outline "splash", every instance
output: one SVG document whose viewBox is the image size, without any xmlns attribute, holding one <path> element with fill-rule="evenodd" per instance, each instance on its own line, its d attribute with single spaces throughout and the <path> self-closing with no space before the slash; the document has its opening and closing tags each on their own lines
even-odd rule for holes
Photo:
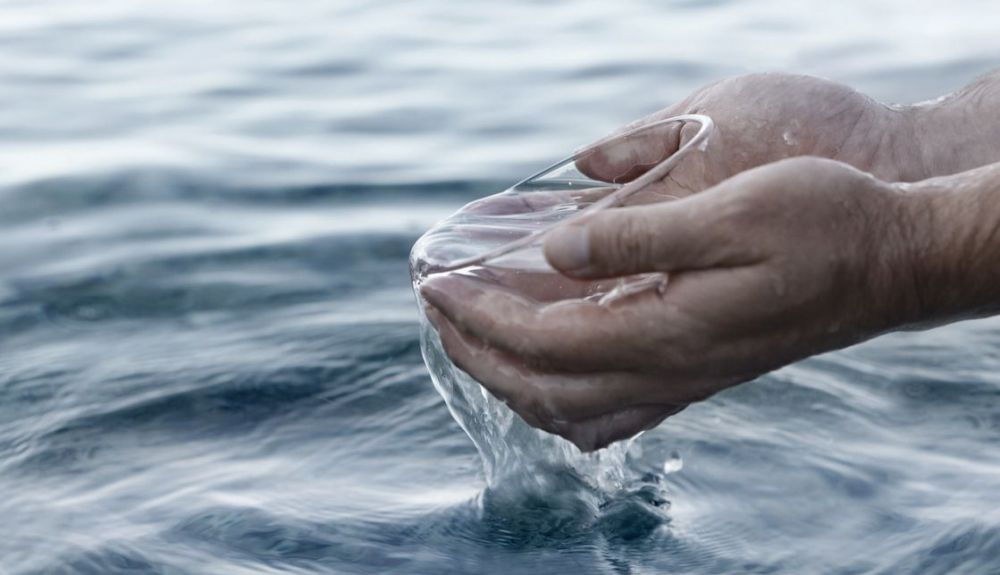
<svg viewBox="0 0 1000 575">
<path fill-rule="evenodd" d="M 639 470 L 629 463 L 634 438 L 618 442 L 594 453 L 583 453 L 569 441 L 529 426 L 524 420 L 448 359 L 439 336 L 420 305 L 421 349 L 434 384 L 456 421 L 471 439 L 480 456 L 487 487 L 475 501 L 482 525 L 497 530 L 497 538 L 519 542 L 546 541 L 598 532 L 607 539 L 643 537 L 667 522 L 668 503 L 660 482 L 662 470 Z M 487 266 L 474 265 L 456 269 L 443 269 L 440 263 L 501 242 L 524 237 L 587 206 L 588 193 L 544 203 L 544 207 L 525 201 L 515 192 L 509 191 L 470 204 L 426 233 L 415 245 L 411 255 L 411 273 L 418 302 L 420 298 L 419 287 L 427 278 L 441 274 L 472 274 L 488 282 L 491 278 L 530 277 L 532 282 L 557 282 L 566 280 L 549 267 L 537 247 L 513 252 Z M 602 297 L 602 286 L 595 286 L 594 297 Z"/>
<path fill-rule="evenodd" d="M 520 549 L 562 541 L 591 540 L 596 537 L 608 542 L 631 542 L 651 536 L 669 522 L 669 503 L 662 481 L 664 476 L 680 468 L 680 458 L 671 459 L 660 469 L 645 469 L 634 465 L 631 456 L 635 438 L 624 440 L 592 453 L 584 453 L 567 440 L 529 426 L 515 413 L 449 360 L 436 331 L 428 321 L 420 305 L 421 349 L 435 386 L 455 419 L 475 445 L 481 459 L 487 487 L 476 499 L 477 525 L 485 540 Z M 414 287 L 418 289 L 421 277 L 415 275 Z"/>
<path fill-rule="evenodd" d="M 646 274 L 602 282 L 573 282 L 548 266 L 541 249 L 543 235 L 559 223 L 587 212 L 622 206 L 639 196 L 645 187 L 664 178 L 687 154 L 703 151 L 713 125 L 708 116 L 684 115 L 658 120 L 601 141 L 491 197 L 471 203 L 424 234 L 413 247 L 410 259 L 411 274 L 418 301 L 420 285 L 429 277 L 446 274 L 470 274 L 545 302 L 582 298 L 604 303 L 649 289 L 662 289 L 667 279 L 663 274 Z M 482 510 L 504 516 L 504 509 L 547 508 L 551 502 L 584 525 L 591 525 L 596 518 L 653 517 L 642 524 L 659 525 L 664 519 L 665 500 L 657 482 L 669 468 L 639 476 L 629 472 L 628 455 L 635 438 L 620 441 L 594 453 L 584 453 L 566 439 L 530 427 L 515 413 L 449 360 L 439 337 L 420 304 L 421 348 L 435 386 L 455 419 L 476 446 L 482 460 L 487 489 L 482 496 Z M 689 121 L 700 126 L 696 134 L 682 144 L 679 131 Z"/>
<path fill-rule="evenodd" d="M 451 362 L 444 351 L 439 335 L 427 319 L 421 301 L 420 312 L 422 353 L 436 387 L 454 418 L 473 441 L 482 459 L 487 484 L 492 488 L 516 477 L 543 476 L 557 470 L 570 470 L 601 491 L 620 490 L 625 482 L 625 461 L 630 441 L 623 441 L 591 454 L 585 454 L 565 439 L 531 427 L 507 406 Z M 587 208 L 605 194 L 592 193 L 600 184 L 594 184 L 570 193 L 532 190 L 527 192 L 514 189 L 471 203 L 435 226 L 420 238 L 411 252 L 410 265 L 414 289 L 420 301 L 419 287 L 428 277 L 450 274 L 472 274 L 484 280 L 531 276 L 533 283 L 566 281 L 547 264 L 538 246 L 529 245 L 484 265 L 476 264 L 456 268 L 448 263 L 522 239 Z M 584 181 L 580 175 L 571 181 Z"/>
<path fill-rule="evenodd" d="M 475 445 L 481 458 L 487 483 L 491 488 L 524 477 L 546 477 L 556 471 L 571 470 L 593 486 L 607 492 L 623 489 L 627 480 L 626 459 L 631 440 L 625 440 L 593 453 L 585 454 L 567 440 L 529 426 L 506 405 L 491 395 L 477 382 L 450 361 L 444 351 L 438 334 L 426 319 L 421 305 L 421 349 L 435 386 L 443 398 L 450 412 Z"/>
<path fill-rule="evenodd" d="M 487 486 L 475 501 L 478 528 L 488 531 L 481 537 L 498 545 L 519 549 L 550 545 L 560 541 L 589 540 L 597 537 L 609 542 L 631 542 L 651 536 L 671 520 L 667 513 L 670 506 L 662 481 L 663 476 L 675 469 L 664 468 L 664 472 L 640 471 L 630 466 L 630 454 L 635 438 L 620 441 L 593 453 L 584 453 L 567 440 L 529 426 L 515 413 L 449 360 L 436 331 L 428 321 L 420 305 L 421 349 L 435 386 L 455 419 L 475 445 L 481 459 Z"/>
</svg>

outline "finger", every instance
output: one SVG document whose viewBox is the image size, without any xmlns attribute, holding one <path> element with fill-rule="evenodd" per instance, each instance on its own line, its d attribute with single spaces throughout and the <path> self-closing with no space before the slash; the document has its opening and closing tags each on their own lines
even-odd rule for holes
<svg viewBox="0 0 1000 575">
<path fill-rule="evenodd" d="M 615 442 L 633 437 L 640 433 L 654 428 L 667 418 L 683 410 L 686 406 L 645 405 L 625 409 L 595 417 L 585 421 L 561 426 L 558 433 L 577 446 L 582 452 L 589 452 L 599 450 Z"/>
<path fill-rule="evenodd" d="M 633 180 L 658 164 L 674 153 L 679 148 L 682 123 L 678 122 L 647 128 L 640 128 L 638 132 L 630 134 L 615 135 L 599 142 L 579 155 L 576 160 L 576 167 L 586 175 L 597 180 L 615 183 L 623 183 Z"/>
<path fill-rule="evenodd" d="M 496 267 L 485 264 L 482 268 L 471 271 L 470 275 L 480 278 L 487 282 L 501 286 L 516 294 L 521 295 L 537 303 L 551 303 L 564 300 L 597 297 L 610 291 L 616 286 L 616 280 L 602 280 L 596 281 L 571 278 L 548 271 L 536 271 Z"/>
<path fill-rule="evenodd" d="M 527 370 L 525 366 L 502 356 L 481 342 L 460 333 L 439 311 L 432 307 L 426 307 L 426 316 L 437 331 L 444 351 L 456 366 L 482 385 L 488 392 L 516 412 L 531 426 L 553 433 L 557 433 L 556 427 L 552 425 L 552 417 L 543 415 L 540 401 L 536 394 L 534 386 L 528 383 L 529 378 L 518 374 Z"/>
<path fill-rule="evenodd" d="M 601 211 L 564 224 L 550 232 L 545 239 L 544 250 L 548 262 L 563 274 L 579 278 L 606 278 L 653 272 L 668 272 L 743 264 L 755 261 L 753 246 L 748 246 L 744 231 L 735 224 L 736 218 L 726 218 L 737 206 L 729 204 L 727 195 L 710 191 L 681 200 L 648 206 L 633 206 Z"/>
<path fill-rule="evenodd" d="M 475 201 L 465 206 L 449 219 L 447 228 L 439 231 L 436 237 L 439 243 L 446 243 L 443 249 L 454 249 L 457 245 L 462 253 L 479 254 L 523 238 L 539 229 L 541 218 L 551 221 L 551 215 L 560 212 L 568 215 L 585 208 L 608 195 L 614 189 L 609 187 L 515 193 L 505 192 Z"/>
<path fill-rule="evenodd" d="M 681 122 L 669 123 L 659 127 L 639 132 L 630 136 L 624 135 L 660 120 L 681 113 L 679 104 L 667 108 L 625 125 L 583 149 L 576 161 L 577 168 L 587 176 L 600 181 L 623 183 L 633 180 L 676 151 L 680 143 Z"/>
<path fill-rule="evenodd" d="M 637 402 L 649 404 L 649 382 L 631 374 L 608 372 L 589 374 L 573 374 L 542 372 L 504 351 L 491 347 L 484 342 L 460 330 L 437 310 L 432 307 L 427 310 L 428 318 L 436 328 L 446 352 L 455 364 L 497 397 L 504 401 L 533 425 L 558 434 L 571 424 L 632 407 Z"/>
<path fill-rule="evenodd" d="M 421 288 L 421 295 L 462 330 L 491 345 L 531 361 L 534 365 L 552 370 L 583 371 L 626 365 L 630 358 L 629 350 L 621 350 L 614 344 L 625 340 L 637 325 L 629 319 L 636 315 L 632 310 L 613 310 L 590 300 L 570 300 L 544 306 L 501 288 L 473 278 L 451 275 L 430 278 Z"/>
<path fill-rule="evenodd" d="M 665 314 L 676 328 L 659 340 L 665 350 L 676 350 L 682 356 L 672 363 L 678 370 L 690 374 L 701 374 L 701 378 L 687 378 L 686 390 L 692 400 L 709 396 L 713 391 L 747 381 L 774 369 L 802 358 L 800 346 L 790 345 L 788 341 L 803 337 L 795 322 L 802 318 L 801 308 L 776 286 L 776 282 L 785 282 L 778 271 L 756 266 L 745 266 L 734 269 L 694 271 L 674 276 L 665 296 L 675 313 Z M 845 333 L 842 345 L 850 345 L 850 334 Z"/>
</svg>

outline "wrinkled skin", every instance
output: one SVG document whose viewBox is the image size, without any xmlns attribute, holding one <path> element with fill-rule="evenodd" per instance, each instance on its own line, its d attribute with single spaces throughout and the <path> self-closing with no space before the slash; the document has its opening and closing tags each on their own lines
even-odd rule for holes
<svg viewBox="0 0 1000 575">
<path fill-rule="evenodd" d="M 678 103 L 625 126 L 594 144 L 596 151 L 577 163 L 580 169 L 597 180 L 623 182 L 634 179 L 678 149 L 699 131 L 697 123 L 675 124 L 633 139 L 626 146 L 618 142 L 602 147 L 601 143 L 622 133 L 657 120 L 682 114 L 707 114 L 716 125 L 704 151 L 696 151 L 660 182 L 655 182 L 628 199 L 629 206 L 673 200 L 701 191 L 745 170 L 782 159 L 800 156 L 824 157 L 842 161 L 889 181 L 905 181 L 913 163 L 912 116 L 905 108 L 890 108 L 844 85 L 809 76 L 771 73 L 730 78 L 705 86 Z M 566 192 L 538 192 L 514 197 L 500 193 L 468 204 L 459 213 L 498 215 L 530 212 L 568 201 L 584 204 L 598 200 L 613 188 Z M 596 291 L 607 291 L 612 282 L 595 283 L 548 275 L 504 274 L 498 271 L 491 279 L 545 301 L 585 296 Z"/>
<path fill-rule="evenodd" d="M 904 228 L 899 225 L 898 193 L 889 185 L 845 165 L 826 160 L 800 157 L 748 171 L 704 192 L 679 201 L 603 211 L 559 229 L 546 243 L 546 256 L 561 272 L 576 278 L 593 279 L 656 271 L 671 273 L 666 289 L 646 291 L 608 304 L 573 299 L 548 303 L 518 290 L 462 276 L 432 277 L 422 288 L 430 320 L 439 331 L 446 353 L 463 369 L 533 425 L 568 438 L 586 452 L 654 426 L 688 404 L 803 357 L 866 339 L 894 324 L 894 314 L 904 314 L 903 295 L 884 292 L 901 284 L 886 274 L 900 267 L 889 261 L 873 267 L 874 245 L 880 258 L 897 258 L 888 246 L 905 246 Z M 899 312 L 872 309 L 871 303 L 890 295 L 901 303 Z M 576 258 L 580 233 L 593 248 L 582 263 Z"/>
<path fill-rule="evenodd" d="M 453 361 L 533 425 L 563 436 L 587 452 L 653 427 L 688 404 L 802 358 L 853 344 L 892 329 L 997 312 L 1000 305 L 1000 206 L 1000 164 L 968 176 L 964 171 L 1000 160 L 1000 124 L 980 121 L 1000 111 L 1000 77 L 986 77 L 933 105 L 888 108 L 844 86 L 809 77 L 769 74 L 730 79 L 709 86 L 640 123 L 683 113 L 707 113 L 718 126 L 705 152 L 691 155 L 664 180 L 648 186 L 624 207 L 575 219 L 546 236 L 545 255 L 562 276 L 489 270 L 485 280 L 455 276 L 431 277 L 422 287 L 429 317 Z M 676 127 L 665 148 L 636 137 L 634 153 L 592 154 L 579 167 L 598 180 L 630 181 L 691 137 L 697 126 Z M 615 278 L 646 272 L 669 272 L 667 286 L 605 304 L 581 299 L 596 291 L 606 291 Z M 497 196 L 472 205 L 488 213 L 531 209 Z M 906 189 L 905 182 L 956 173 Z"/>
<path fill-rule="evenodd" d="M 917 173 L 911 128 L 912 116 L 906 108 L 890 108 L 846 86 L 814 77 L 783 74 L 754 74 L 725 80 L 706 86 L 679 103 L 624 127 L 618 133 L 661 119 L 681 114 L 706 114 L 714 120 L 715 127 L 705 151 L 688 158 L 661 182 L 644 190 L 642 202 L 684 196 L 703 190 L 745 170 L 782 159 L 807 155 L 839 160 L 888 181 L 907 181 Z M 599 154 L 580 165 L 585 172 L 597 179 L 627 181 L 636 177 L 662 157 L 648 157 L 652 142 L 636 138 L 634 154 L 607 156 Z M 664 151 L 669 155 L 698 131 L 697 123 L 673 124 L 666 138 L 672 142 Z M 662 138 L 663 131 L 650 137 Z"/>
</svg>

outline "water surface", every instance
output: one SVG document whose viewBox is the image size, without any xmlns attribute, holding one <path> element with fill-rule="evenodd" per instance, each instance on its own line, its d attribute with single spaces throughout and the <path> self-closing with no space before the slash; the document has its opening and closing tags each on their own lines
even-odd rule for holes
<svg viewBox="0 0 1000 575">
<path fill-rule="evenodd" d="M 407 253 L 420 232 L 461 204 L 495 191 L 634 117 L 646 114 L 721 76 L 760 70 L 793 70 L 842 80 L 889 101 L 919 101 L 955 88 L 1000 60 L 994 4 L 985 1 L 713 2 L 413 2 L 122 0 L 7 0 L 0 2 L 0 540 L 0 573 L 971 573 L 1000 573 L 1000 321 L 968 322 L 924 333 L 895 335 L 797 364 L 686 410 L 634 444 L 624 471 L 636 493 L 610 501 L 573 477 L 552 472 L 486 490 L 478 454 L 434 390 L 420 356 L 417 316 L 407 273 Z"/>
</svg>

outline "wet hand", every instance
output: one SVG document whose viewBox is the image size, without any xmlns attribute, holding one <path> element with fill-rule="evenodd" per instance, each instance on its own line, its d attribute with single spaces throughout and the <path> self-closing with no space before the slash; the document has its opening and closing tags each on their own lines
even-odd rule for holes
<svg viewBox="0 0 1000 575">
<path fill-rule="evenodd" d="M 661 182 L 645 189 L 631 203 L 658 201 L 665 198 L 680 197 L 706 189 L 745 170 L 783 159 L 807 155 L 839 160 L 888 181 L 906 181 L 919 171 L 920 154 L 915 148 L 911 131 L 912 115 L 902 108 L 890 108 L 846 86 L 814 77 L 785 74 L 757 74 L 723 80 L 700 89 L 681 102 L 622 128 L 620 133 L 657 120 L 681 114 L 706 114 L 714 120 L 716 128 L 704 153 L 697 153 L 688 158 Z M 631 139 L 631 153 L 623 153 L 623 146 L 615 142 L 612 153 L 592 155 L 578 165 L 590 176 L 603 181 L 629 181 L 676 150 L 698 132 L 697 124 L 674 124 L 667 129 Z"/>
<path fill-rule="evenodd" d="M 895 188 L 846 165 L 828 160 L 801 157 L 747 171 L 699 194 L 671 202 L 609 210 L 569 222 L 549 235 L 544 249 L 551 264 L 573 281 L 589 282 L 647 272 L 669 273 L 665 289 L 647 291 L 605 304 L 581 299 L 546 301 L 517 288 L 457 275 L 431 278 L 422 288 L 429 316 L 452 360 L 534 426 L 565 436 L 583 450 L 593 450 L 652 427 L 690 403 L 804 357 L 856 343 L 903 323 L 909 304 L 907 238 L 900 193 Z"/>
</svg>

